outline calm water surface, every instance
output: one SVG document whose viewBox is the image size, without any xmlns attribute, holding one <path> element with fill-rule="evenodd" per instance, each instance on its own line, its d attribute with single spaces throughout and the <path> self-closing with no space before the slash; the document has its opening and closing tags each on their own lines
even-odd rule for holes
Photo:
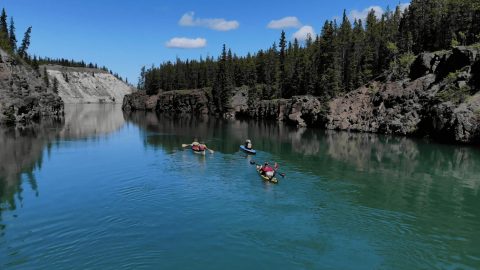
<svg viewBox="0 0 480 270">
<path fill-rule="evenodd" d="M 423 140 L 316 130 L 298 130 L 265 122 L 223 121 L 211 119 L 173 118 L 142 113 L 123 114 L 118 106 L 104 105 L 68 106 L 65 121 L 49 121 L 24 129 L 0 129 L 0 269 L 270 269 L 275 267 L 279 269 L 480 269 L 480 148 L 436 144 Z M 277 161 L 287 176 L 277 185 L 263 183 L 250 163 L 251 159 Z M 201 157 L 181 148 L 181 143 L 190 143 L 193 136 L 202 139 L 217 153 Z M 252 158 L 238 151 L 238 146 L 248 136 L 260 153 Z"/>
</svg>

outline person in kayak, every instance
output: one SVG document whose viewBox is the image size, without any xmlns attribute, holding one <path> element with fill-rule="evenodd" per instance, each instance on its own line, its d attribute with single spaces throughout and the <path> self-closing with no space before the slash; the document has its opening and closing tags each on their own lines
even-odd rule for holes
<svg viewBox="0 0 480 270">
<path fill-rule="evenodd" d="M 276 170 L 278 169 L 278 165 L 276 162 L 274 167 L 271 167 L 268 162 L 265 162 L 264 165 L 261 166 L 260 170 L 262 175 L 263 175 L 271 179 L 272 178 L 275 176 Z"/>
<path fill-rule="evenodd" d="M 191 145 L 192 149 L 192 150 L 197 151 L 204 151 L 200 149 L 200 144 L 197 139 L 198 138 L 194 138 L 194 139 Z"/>
<path fill-rule="evenodd" d="M 251 150 L 253 147 L 252 142 L 251 144 L 251 140 L 247 139 L 245 142 L 245 148 L 249 150 Z"/>
<path fill-rule="evenodd" d="M 182 148 L 191 147 L 192 150 L 196 152 L 199 152 L 207 150 L 212 154 L 215 152 L 213 150 L 208 148 L 205 143 L 199 143 L 197 139 L 196 137 L 193 142 L 190 144 L 182 144 Z"/>
</svg>

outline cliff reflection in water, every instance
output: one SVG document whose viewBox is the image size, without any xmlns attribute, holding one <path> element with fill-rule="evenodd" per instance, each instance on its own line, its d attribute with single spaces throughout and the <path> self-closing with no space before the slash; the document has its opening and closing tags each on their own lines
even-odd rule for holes
<svg viewBox="0 0 480 270">
<path fill-rule="evenodd" d="M 191 143 L 195 137 L 200 141 L 205 141 L 209 147 L 217 151 L 227 154 L 231 154 L 239 151 L 239 145 L 244 143 L 245 139 L 250 138 L 254 139 L 254 147 L 260 149 L 281 149 L 282 145 L 278 143 L 290 144 L 295 147 L 292 149 L 298 153 L 314 155 L 319 153 L 320 147 L 317 137 L 309 138 L 313 134 L 305 129 L 298 129 L 278 123 L 269 121 L 254 121 L 232 120 L 225 120 L 207 116 L 197 117 L 187 115 L 179 117 L 162 114 L 158 115 L 152 112 L 130 112 L 124 114 L 126 120 L 137 125 L 145 132 L 145 144 L 156 147 L 161 147 L 168 152 L 176 151 L 182 144 Z"/>
<path fill-rule="evenodd" d="M 9 210 L 16 210 L 18 203 L 22 203 L 22 191 L 25 189 L 24 182 L 38 195 L 39 193 L 35 176 L 35 170 L 40 170 L 45 156 L 44 151 L 50 152 L 51 150 L 59 140 L 95 139 L 99 136 L 106 135 L 120 129 L 124 124 L 123 114 L 119 105 L 103 104 L 91 104 L 73 105 L 74 104 L 65 106 L 65 115 L 64 119 L 44 119 L 39 123 L 34 123 L 21 127 L 0 127 L 0 230 L 3 226 L 1 225 L 2 211 Z"/>
</svg>

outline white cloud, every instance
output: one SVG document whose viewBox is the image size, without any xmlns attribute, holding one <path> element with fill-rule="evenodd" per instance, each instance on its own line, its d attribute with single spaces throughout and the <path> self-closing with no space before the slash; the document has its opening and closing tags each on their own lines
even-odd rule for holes
<svg viewBox="0 0 480 270">
<path fill-rule="evenodd" d="M 300 41 L 303 41 L 307 39 L 309 35 L 312 39 L 314 39 L 316 34 L 314 29 L 312 26 L 306 25 L 302 27 L 298 30 L 298 31 L 293 34 L 293 39 L 295 39 L 295 38 Z"/>
<path fill-rule="evenodd" d="M 364 22 L 368 14 L 372 9 L 375 11 L 375 15 L 378 17 L 380 17 L 384 12 L 383 8 L 379 6 L 371 6 L 367 8 L 366 8 L 361 11 L 355 10 L 350 11 L 348 18 L 353 21 L 355 19 L 360 19 Z"/>
<path fill-rule="evenodd" d="M 199 38 L 193 39 L 182 37 L 175 37 L 170 40 L 166 43 L 166 47 L 171 48 L 178 48 L 187 49 L 202 48 L 206 46 L 207 42 L 207 40 L 203 38 Z"/>
<path fill-rule="evenodd" d="M 196 26 L 205 27 L 213 30 L 222 31 L 228 31 L 236 29 L 239 27 L 239 22 L 235 20 L 228 21 L 222 18 L 194 18 L 194 12 L 188 12 L 183 15 L 179 21 L 179 25 L 184 26 Z"/>
<path fill-rule="evenodd" d="M 274 29 L 296 28 L 298 28 L 302 26 L 302 24 L 297 17 L 289 16 L 287 17 L 285 17 L 278 20 L 272 20 L 267 26 L 267 28 Z"/>
<path fill-rule="evenodd" d="M 400 6 L 400 9 L 403 13 L 410 5 L 410 3 L 402 3 L 398 6 Z"/>
</svg>

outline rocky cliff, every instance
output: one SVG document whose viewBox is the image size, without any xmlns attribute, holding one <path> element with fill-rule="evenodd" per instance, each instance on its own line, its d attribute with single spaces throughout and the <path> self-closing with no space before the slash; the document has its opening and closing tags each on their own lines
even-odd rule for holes
<svg viewBox="0 0 480 270">
<path fill-rule="evenodd" d="M 28 122 L 32 120 L 37 120 L 44 116 L 59 116 L 63 115 L 63 103 L 59 96 L 50 88 L 46 87 L 38 72 L 34 70 L 28 65 L 21 60 L 11 56 L 2 50 L 0 50 L 0 124 L 7 123 L 11 124 L 19 122 Z"/>
<path fill-rule="evenodd" d="M 43 66 L 42 65 L 41 70 L 46 67 L 49 78 L 52 83 L 55 78 L 58 80 L 58 91 L 60 96 L 65 103 L 122 103 L 123 99 L 126 94 L 130 94 L 135 90 L 131 86 L 105 71 L 97 69 L 85 68 L 67 67 L 51 65 Z"/>
<path fill-rule="evenodd" d="M 418 56 L 412 65 L 409 78 L 402 81 L 386 82 L 373 82 L 353 92 L 332 100 L 329 104 L 329 112 L 326 127 L 330 129 L 334 129 L 391 134 L 430 136 L 440 140 L 468 143 L 480 143 L 480 96 L 478 84 L 480 59 L 480 48 L 472 47 L 459 47 L 449 51 L 430 53 L 425 53 Z"/>
<path fill-rule="evenodd" d="M 408 78 L 395 81 L 374 81 L 354 91 L 327 101 L 311 96 L 297 96 L 290 99 L 266 100 L 248 99 L 248 91 L 244 88 L 240 88 L 231 96 L 231 111 L 226 116 L 234 115 L 288 122 L 300 127 L 311 126 L 323 127 L 329 129 L 416 136 L 426 136 L 445 141 L 464 143 L 480 143 L 480 70 L 480 47 L 457 47 L 450 51 L 419 54 L 411 66 Z M 193 91 L 172 91 L 149 97 L 141 93 L 126 96 L 123 106 L 124 110 L 155 110 L 159 112 L 206 114 L 212 113 L 208 90 L 197 90 Z"/>
<path fill-rule="evenodd" d="M 184 114 L 208 114 L 212 111 L 209 106 L 209 89 L 198 89 L 196 90 L 184 90 L 170 91 L 151 96 L 146 95 L 145 91 L 139 91 L 130 95 L 126 95 L 121 108 L 126 111 L 138 111 L 136 110 L 156 111 L 161 113 Z"/>
</svg>

